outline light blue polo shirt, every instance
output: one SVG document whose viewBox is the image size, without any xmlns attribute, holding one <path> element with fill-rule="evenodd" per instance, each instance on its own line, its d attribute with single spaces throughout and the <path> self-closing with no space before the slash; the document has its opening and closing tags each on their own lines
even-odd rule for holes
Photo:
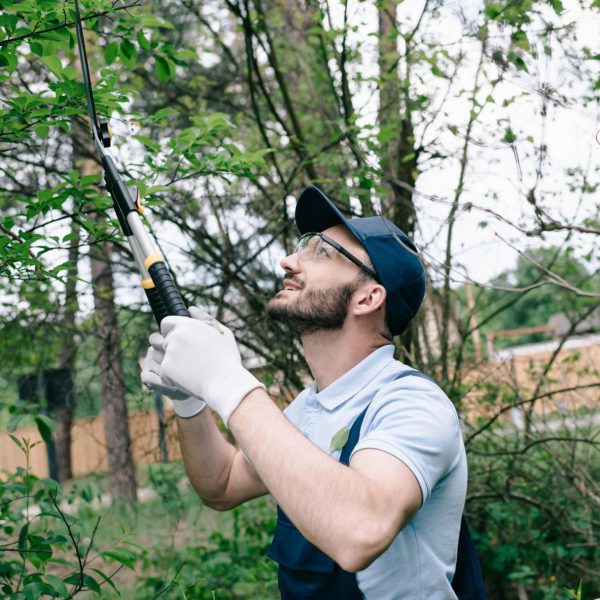
<svg viewBox="0 0 600 600">
<path fill-rule="evenodd" d="M 467 462 L 458 417 L 454 406 L 439 387 L 422 377 L 406 377 L 396 380 L 398 374 L 411 368 L 393 358 L 394 346 L 388 345 L 376 350 L 348 372 L 317 394 L 315 383 L 303 391 L 284 411 L 289 420 L 312 442 L 339 461 L 340 450 L 329 451 L 332 438 L 343 426 L 349 428 L 366 406 L 370 404 L 361 427 L 360 439 L 353 453 L 366 448 L 381 450 L 398 458 L 412 471 L 421 488 L 423 504 L 415 516 L 400 532 L 386 551 L 365 569 L 357 573 L 357 584 L 367 600 L 445 600 L 457 598 L 450 585 L 455 568 L 460 522 L 464 506 L 467 481 Z"/>
</svg>

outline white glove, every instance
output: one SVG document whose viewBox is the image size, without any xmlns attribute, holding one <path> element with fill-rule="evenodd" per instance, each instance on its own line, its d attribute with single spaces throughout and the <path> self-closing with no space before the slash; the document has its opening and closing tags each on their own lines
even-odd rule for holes
<svg viewBox="0 0 600 600">
<path fill-rule="evenodd" d="M 153 333 L 149 339 L 150 346 L 146 354 L 141 375 L 141 380 L 148 388 L 165 396 L 171 399 L 175 413 L 180 417 L 185 418 L 190 418 L 197 415 L 206 407 L 206 403 L 202 399 L 191 396 L 186 392 L 182 391 L 176 387 L 165 384 L 161 379 L 160 374 L 161 363 L 164 357 L 164 353 L 162 349 L 164 340 L 163 336 L 158 333 Z"/>
<path fill-rule="evenodd" d="M 245 396 L 251 391 L 264 385 L 242 366 L 240 354 L 233 333 L 201 309 L 193 307 L 189 310 L 193 318 L 177 317 L 167 317 L 162 321 L 161 331 L 164 336 L 163 350 L 165 354 L 161 364 L 160 375 L 163 383 L 172 384 L 191 395 L 203 398 L 213 410 L 219 414 L 226 426 L 230 416 Z"/>
</svg>

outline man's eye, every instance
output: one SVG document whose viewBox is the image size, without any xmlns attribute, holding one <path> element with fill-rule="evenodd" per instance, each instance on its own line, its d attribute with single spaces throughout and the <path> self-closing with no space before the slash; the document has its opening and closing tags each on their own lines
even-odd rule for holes
<svg viewBox="0 0 600 600">
<path fill-rule="evenodd" d="M 331 257 L 331 253 L 329 249 L 326 245 L 321 244 L 319 248 L 317 250 L 317 256 L 327 258 Z"/>
</svg>

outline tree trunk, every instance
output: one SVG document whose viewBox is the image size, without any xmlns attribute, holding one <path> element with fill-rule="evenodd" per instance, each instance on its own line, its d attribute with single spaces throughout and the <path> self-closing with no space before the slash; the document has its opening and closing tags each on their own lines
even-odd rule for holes
<svg viewBox="0 0 600 600">
<path fill-rule="evenodd" d="M 74 334 L 76 313 L 78 309 L 78 301 L 76 288 L 79 256 L 79 246 L 80 240 L 78 224 L 74 218 L 71 224 L 71 233 L 74 237 L 70 240 L 68 260 L 71 265 L 67 272 L 67 279 L 65 293 L 65 300 L 61 322 L 63 337 L 63 343 L 60 356 L 60 368 L 68 370 L 72 382 L 74 378 L 74 366 L 76 354 L 76 347 Z M 75 399 L 72 385 L 70 391 L 64 399 L 64 406 L 54 414 L 57 422 L 56 453 L 58 472 L 58 481 L 63 482 L 72 478 L 71 449 L 71 429 Z"/>
<path fill-rule="evenodd" d="M 410 238 L 414 235 L 416 216 L 413 200 L 413 193 L 418 173 L 417 168 L 418 150 L 415 145 L 415 141 L 409 94 L 409 47 L 408 42 L 404 58 L 406 73 L 402 82 L 400 78 L 399 67 L 401 57 L 398 48 L 398 33 L 396 17 L 399 0 L 385 0 L 378 9 L 379 29 L 378 43 L 379 83 L 379 98 L 380 102 L 378 118 L 380 129 L 382 133 L 380 145 L 380 162 L 384 187 L 390 191 L 382 200 L 382 207 L 385 215 L 402 229 Z"/>
<path fill-rule="evenodd" d="M 98 359 L 101 381 L 101 394 L 103 403 L 105 436 L 107 446 L 111 488 L 113 499 L 133 504 L 136 500 L 136 486 L 134 465 L 132 460 L 130 436 L 128 426 L 128 415 L 125 394 L 120 341 L 114 297 L 112 262 L 112 245 L 106 241 L 100 241 L 90 248 L 91 269 L 95 310 Z M 103 217 L 97 216 L 96 223 L 103 223 Z"/>
</svg>

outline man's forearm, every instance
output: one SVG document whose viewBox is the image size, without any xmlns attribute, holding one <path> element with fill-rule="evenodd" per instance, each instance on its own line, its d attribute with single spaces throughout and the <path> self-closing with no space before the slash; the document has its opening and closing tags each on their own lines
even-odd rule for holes
<svg viewBox="0 0 600 600">
<path fill-rule="evenodd" d="M 280 505 L 304 536 L 348 570 L 363 568 L 363 557 L 368 557 L 367 562 L 373 559 L 387 546 L 400 523 L 388 532 L 384 531 L 386 518 L 386 506 L 369 479 L 355 470 L 340 464 L 309 441 L 285 418 L 263 390 L 252 391 L 231 415 L 229 425 L 240 445 L 249 457 L 262 480 Z"/>
<path fill-rule="evenodd" d="M 237 449 L 231 444 L 227 442 L 217 426 L 210 410 L 205 409 L 198 415 L 189 419 L 177 418 L 180 445 L 184 464 L 191 483 L 200 497 L 208 504 L 212 501 L 221 501 L 226 492 L 230 473 Z"/>
</svg>

